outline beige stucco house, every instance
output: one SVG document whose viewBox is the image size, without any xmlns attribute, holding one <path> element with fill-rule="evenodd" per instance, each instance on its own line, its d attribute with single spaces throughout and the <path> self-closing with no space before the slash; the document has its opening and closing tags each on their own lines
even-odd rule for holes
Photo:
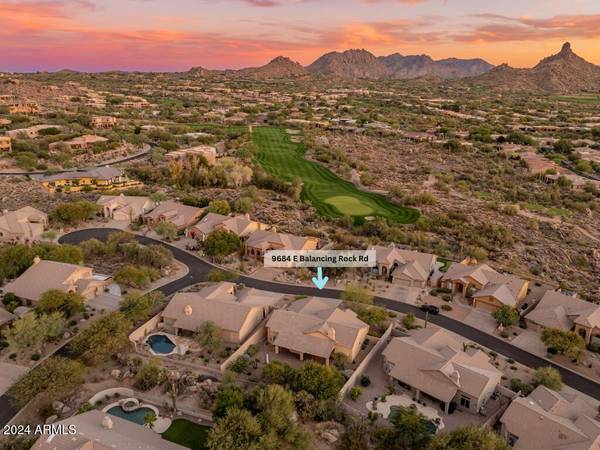
<svg viewBox="0 0 600 450">
<path fill-rule="evenodd" d="M 341 300 L 312 297 L 296 301 L 286 309 L 275 310 L 267 322 L 267 341 L 274 346 L 276 354 L 283 348 L 298 355 L 302 361 L 306 355 L 322 359 L 328 364 L 332 355 L 336 353 L 344 353 L 352 362 L 356 358 L 367 335 L 369 328 L 367 324 L 361 321 L 353 311 L 340 309 Z"/>
<path fill-rule="evenodd" d="M 184 334 L 191 335 L 205 322 L 210 321 L 214 323 L 221 329 L 222 337 L 225 342 L 238 344 L 242 343 L 261 322 L 266 318 L 272 307 L 282 299 L 284 295 L 252 289 L 238 289 L 234 283 L 224 282 L 203 288 L 198 292 L 176 293 L 161 314 L 162 322 L 161 326 L 164 331 L 177 335 Z"/>
<path fill-rule="evenodd" d="M 453 263 L 440 280 L 440 286 L 451 289 L 453 294 L 457 293 L 465 297 L 470 291 L 473 295 L 473 306 L 493 311 L 505 305 L 514 307 L 524 300 L 528 291 L 529 282 L 513 275 L 500 273 L 486 264 L 466 260 L 460 263 Z"/>
<path fill-rule="evenodd" d="M 110 219 L 118 221 L 124 221 L 130 223 L 136 221 L 142 216 L 153 210 L 156 204 L 149 197 L 139 196 L 126 196 L 122 195 L 116 196 L 111 196 L 105 195 L 98 199 L 97 204 L 102 207 L 102 212 L 104 217 Z"/>
<path fill-rule="evenodd" d="M 289 234 L 278 233 L 274 231 L 259 230 L 250 234 L 246 242 L 245 249 L 246 256 L 257 258 L 262 258 L 266 252 L 273 250 L 317 250 L 319 242 L 316 237 L 301 237 Z"/>
<path fill-rule="evenodd" d="M 573 449 L 582 450 L 597 450 L 600 446 L 600 423 L 597 419 L 598 410 L 578 393 L 565 393 L 553 391 L 543 386 L 539 386 L 527 397 L 517 397 L 509 406 L 500 419 L 502 435 L 515 450 L 548 450 L 552 449 L 561 450 Z"/>
<path fill-rule="evenodd" d="M 412 287 L 426 287 L 430 274 L 434 270 L 437 259 L 436 255 L 401 249 L 395 247 L 371 246 L 367 249 L 376 251 L 376 261 L 378 274 L 386 279 L 390 279 L 395 283 L 403 286 Z"/>
<path fill-rule="evenodd" d="M 417 399 L 423 394 L 440 402 L 441 409 L 448 413 L 451 402 L 459 409 L 474 413 L 479 412 L 494 392 L 502 377 L 502 372 L 490 363 L 488 354 L 480 350 L 470 349 L 464 352 L 462 343 L 444 330 L 430 327 L 415 332 L 410 336 L 392 339 L 383 352 L 385 370 L 391 379 L 412 390 Z"/>
<path fill-rule="evenodd" d="M 19 277 L 5 286 L 4 291 L 9 292 L 30 303 L 36 302 L 45 291 L 57 289 L 66 292 L 73 292 L 81 294 L 85 299 L 90 299 L 102 293 L 110 281 L 109 277 L 94 275 L 91 268 L 67 263 L 43 260 L 36 256 L 32 265 Z"/>
<path fill-rule="evenodd" d="M 162 221 L 171 223 L 176 227 L 178 231 L 182 231 L 190 227 L 197 222 L 204 212 L 204 208 L 198 208 L 181 204 L 173 201 L 167 201 L 161 203 L 150 212 L 144 215 L 144 222 L 152 227 Z"/>
<path fill-rule="evenodd" d="M 166 154 L 165 157 L 168 160 L 178 160 L 190 157 L 199 156 L 204 157 L 209 165 L 215 165 L 217 158 L 217 151 L 215 147 L 206 145 L 202 145 L 173 151 Z"/>
<path fill-rule="evenodd" d="M 529 326 L 540 331 L 544 328 L 555 328 L 565 331 L 575 331 L 585 340 L 586 344 L 595 341 L 600 344 L 600 305 L 594 304 L 572 296 L 568 296 L 556 291 L 547 291 L 532 311 L 525 316 L 525 320 Z"/>
<path fill-rule="evenodd" d="M 225 230 L 231 232 L 244 239 L 255 231 L 269 229 L 270 226 L 251 220 L 248 214 L 235 216 L 234 217 L 213 213 L 209 213 L 196 224 L 186 230 L 186 236 L 194 238 L 203 242 L 209 234 L 216 230 Z"/>
<path fill-rule="evenodd" d="M 26 206 L 18 210 L 10 212 L 6 211 L 0 213 L 0 242 L 19 242 L 23 243 L 32 242 L 38 240 L 48 226 L 48 215 L 30 206 Z"/>
<path fill-rule="evenodd" d="M 56 430 L 61 426 L 68 432 L 60 433 L 45 433 L 40 435 L 38 439 L 30 449 L 34 450 L 159 450 L 184 450 L 188 448 L 163 439 L 160 434 L 149 428 L 125 419 L 105 413 L 95 409 L 81 414 L 77 414 L 53 424 Z M 74 433 L 68 433 L 69 427 L 73 429 Z"/>
</svg>

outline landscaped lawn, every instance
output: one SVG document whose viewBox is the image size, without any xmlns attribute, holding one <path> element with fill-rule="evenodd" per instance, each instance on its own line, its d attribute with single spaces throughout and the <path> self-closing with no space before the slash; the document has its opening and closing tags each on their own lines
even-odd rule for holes
<svg viewBox="0 0 600 450">
<path fill-rule="evenodd" d="M 277 128 L 255 127 L 253 134 L 253 138 L 259 149 L 256 160 L 270 174 L 284 180 L 292 182 L 299 178 L 303 183 L 302 200 L 310 202 L 320 215 L 334 217 L 351 216 L 355 217 L 376 216 L 384 217 L 396 223 L 413 223 L 418 219 L 420 214 L 416 209 L 402 207 L 391 202 L 381 195 L 362 191 L 357 188 L 350 182 L 342 179 L 320 164 L 309 161 L 304 158 L 305 148 L 303 143 L 293 143 L 285 131 Z"/>
<path fill-rule="evenodd" d="M 170 441 L 189 448 L 193 450 L 207 450 L 206 442 L 210 427 L 200 425 L 191 422 L 185 419 L 175 419 L 170 426 L 162 435 L 163 439 Z"/>
</svg>

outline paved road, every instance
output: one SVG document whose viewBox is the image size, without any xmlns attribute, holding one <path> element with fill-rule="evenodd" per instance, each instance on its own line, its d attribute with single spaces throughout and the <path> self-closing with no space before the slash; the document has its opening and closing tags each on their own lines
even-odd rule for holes
<svg viewBox="0 0 600 450">
<path fill-rule="evenodd" d="M 600 400 L 600 384 L 519 348 L 509 343 L 456 320 L 443 315 L 429 316 L 430 322 L 460 335 L 487 348 L 532 368 L 551 365 L 560 372 L 565 384 L 594 398 Z M 157 240 L 142 236 L 135 236 L 141 244 L 160 244 L 170 249 L 176 259 L 190 268 L 188 274 L 159 288 L 166 296 L 172 294 L 190 285 L 205 281 L 208 273 L 215 266 L 187 252 Z M 254 288 L 293 295 L 314 295 L 330 298 L 339 298 L 340 290 L 330 289 L 319 290 L 311 287 L 290 285 L 256 279 L 245 276 L 240 276 L 237 281 Z M 60 238 L 60 242 L 75 244 L 94 238 L 104 241 L 110 233 L 122 230 L 102 228 L 76 231 Z M 411 313 L 420 318 L 424 319 L 424 313 L 419 309 L 411 305 L 380 297 L 375 297 L 375 304 L 382 306 L 394 311 L 404 313 Z M 0 426 L 6 425 L 17 412 L 9 403 L 7 398 L 4 394 L 0 399 Z M 56 353 L 63 356 L 69 356 L 65 345 Z"/>
</svg>

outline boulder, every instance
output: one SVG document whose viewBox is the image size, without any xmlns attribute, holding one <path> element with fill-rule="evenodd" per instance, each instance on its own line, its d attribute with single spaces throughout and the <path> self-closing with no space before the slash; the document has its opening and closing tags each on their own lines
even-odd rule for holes
<svg viewBox="0 0 600 450">
<path fill-rule="evenodd" d="M 52 409 L 57 412 L 61 410 L 65 406 L 64 403 L 63 403 L 59 401 L 53 401 L 52 404 Z"/>
</svg>

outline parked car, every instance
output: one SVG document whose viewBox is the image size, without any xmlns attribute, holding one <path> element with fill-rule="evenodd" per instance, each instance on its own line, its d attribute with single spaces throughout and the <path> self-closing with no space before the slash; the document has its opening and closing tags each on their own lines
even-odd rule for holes
<svg viewBox="0 0 600 450">
<path fill-rule="evenodd" d="M 439 314 L 440 309 L 437 306 L 428 304 L 424 304 L 420 306 L 420 309 L 425 312 L 428 312 L 435 315 Z"/>
</svg>

